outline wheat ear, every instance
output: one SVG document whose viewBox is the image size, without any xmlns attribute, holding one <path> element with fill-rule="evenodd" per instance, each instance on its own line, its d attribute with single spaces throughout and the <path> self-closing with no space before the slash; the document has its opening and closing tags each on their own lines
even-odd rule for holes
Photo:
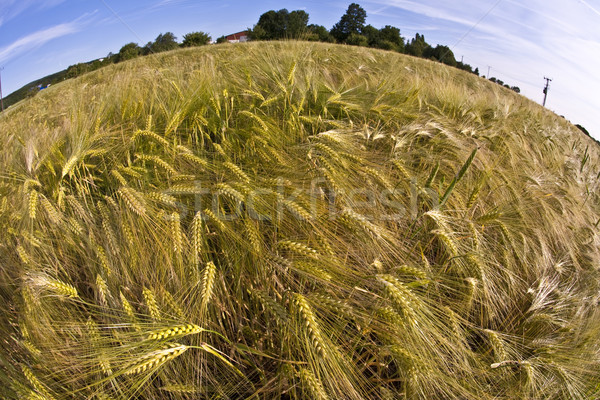
<svg viewBox="0 0 600 400">
<path fill-rule="evenodd" d="M 216 276 L 216 268 L 215 264 L 210 260 L 206 265 L 203 274 L 202 278 L 201 297 L 201 310 L 205 310 L 213 294 L 214 285 Z"/>
<path fill-rule="evenodd" d="M 156 321 L 160 320 L 160 312 L 157 304 L 156 299 L 153 293 L 150 289 L 144 287 L 143 291 L 143 295 L 150 315 L 153 320 Z"/>
<path fill-rule="evenodd" d="M 152 369 L 156 369 L 185 352 L 188 348 L 188 346 L 175 343 L 169 345 L 169 347 L 148 353 L 140 357 L 129 367 L 125 370 L 124 374 L 127 375 L 139 374 Z"/>
<path fill-rule="evenodd" d="M 148 336 L 148 340 L 162 340 L 172 338 L 178 336 L 183 336 L 200 333 L 206 330 L 195 324 L 186 324 L 184 325 L 179 325 L 175 326 L 152 332 Z"/>
<path fill-rule="evenodd" d="M 312 372 L 305 368 L 301 368 L 299 374 L 304 386 L 308 389 L 308 391 L 313 399 L 324 400 L 330 399 L 320 382 L 316 378 Z"/>
<path fill-rule="evenodd" d="M 298 293 L 294 293 L 292 299 L 302 322 L 306 329 L 312 345 L 318 355 L 322 356 L 326 354 L 325 343 L 319 326 L 312 310 L 305 297 Z"/>
</svg>

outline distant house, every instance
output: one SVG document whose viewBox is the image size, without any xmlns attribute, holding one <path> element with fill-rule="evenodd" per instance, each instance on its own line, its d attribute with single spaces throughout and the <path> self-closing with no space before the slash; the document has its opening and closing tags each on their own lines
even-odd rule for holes
<svg viewBox="0 0 600 400">
<path fill-rule="evenodd" d="M 248 33 L 248 31 L 244 31 L 232 34 L 226 36 L 227 41 L 231 43 L 234 43 L 245 42 L 249 40 Z"/>
</svg>

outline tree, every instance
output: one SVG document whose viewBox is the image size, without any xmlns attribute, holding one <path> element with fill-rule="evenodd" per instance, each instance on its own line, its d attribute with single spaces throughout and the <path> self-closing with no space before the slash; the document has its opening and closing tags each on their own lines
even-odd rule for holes
<svg viewBox="0 0 600 400">
<path fill-rule="evenodd" d="M 259 17 L 259 21 L 255 26 L 251 35 L 252 39 L 259 40 L 271 40 L 284 38 L 286 23 L 289 16 L 289 13 L 287 9 L 282 9 L 278 11 L 271 10 L 264 13 Z"/>
<path fill-rule="evenodd" d="M 440 62 L 444 63 L 444 64 L 456 67 L 457 66 L 457 62 L 455 58 L 453 53 L 448 46 L 438 45 L 434 48 L 430 46 L 425 49 L 423 53 L 423 57 L 433 59 Z"/>
<path fill-rule="evenodd" d="M 172 50 L 177 48 L 178 46 L 175 35 L 171 32 L 168 32 L 164 34 L 159 34 L 154 42 L 151 42 L 146 45 L 148 52 L 156 53 L 161 52 Z"/>
<path fill-rule="evenodd" d="M 368 46 L 373 47 L 379 47 L 378 45 L 380 41 L 380 31 L 371 25 L 370 24 L 365 26 L 361 29 L 361 34 L 365 37 L 366 37 L 368 42 Z M 347 44 L 348 43 L 348 39 L 346 39 Z"/>
<path fill-rule="evenodd" d="M 425 40 L 423 35 L 416 33 L 415 38 L 412 39 L 410 43 L 406 45 L 406 52 L 411 55 L 418 57 L 422 57 L 426 49 L 430 47 L 430 46 Z"/>
<path fill-rule="evenodd" d="M 264 13 L 260 16 L 258 22 L 251 31 L 251 38 L 255 40 L 274 40 L 286 38 L 298 38 L 306 31 L 309 18 L 309 14 L 302 10 L 297 10 L 290 12 L 286 9 L 282 9 L 278 11 L 271 10 Z"/>
<path fill-rule="evenodd" d="M 346 43 L 350 45 L 367 47 L 369 44 L 368 38 L 366 36 L 359 34 L 355 33 L 351 33 L 346 40 Z"/>
<path fill-rule="evenodd" d="M 285 33 L 286 37 L 291 38 L 298 38 L 307 31 L 307 27 L 309 19 L 309 14 L 302 10 L 296 10 L 289 13 L 286 23 L 285 29 Z"/>
<path fill-rule="evenodd" d="M 180 46 L 185 47 L 200 46 L 208 44 L 211 40 L 211 37 L 207 33 L 203 32 L 192 32 L 184 35 L 182 45 Z"/>
<path fill-rule="evenodd" d="M 307 26 L 307 31 L 308 33 L 307 40 L 313 41 L 330 42 L 334 42 L 335 40 L 324 26 L 312 24 Z"/>
<path fill-rule="evenodd" d="M 216 43 L 219 44 L 223 43 L 227 43 L 228 41 L 226 37 L 226 36 L 222 35 L 224 36 L 222 36 L 218 38 L 217 37 Z"/>
<path fill-rule="evenodd" d="M 364 28 L 367 15 L 365 10 L 359 5 L 355 3 L 349 4 L 349 6 L 345 14 L 341 18 L 339 22 L 334 25 L 330 32 L 337 41 L 341 43 L 345 42 L 348 37 L 352 34 L 360 34 Z"/>
<path fill-rule="evenodd" d="M 457 62 L 455 58 L 454 54 L 448 46 L 442 45 L 437 45 L 435 49 L 435 56 L 438 61 L 450 66 L 457 67 Z"/>
<path fill-rule="evenodd" d="M 393 50 L 401 52 L 404 52 L 404 40 L 400 34 L 400 29 L 393 26 L 387 25 L 379 30 L 379 39 L 380 41 L 377 47 L 382 48 L 389 50 Z M 393 48 L 388 48 L 389 44 L 391 44 Z"/>
<path fill-rule="evenodd" d="M 88 64 L 84 63 L 77 63 L 79 64 L 72 65 L 67 68 L 66 77 L 68 79 L 77 77 L 89 71 L 90 71 L 90 67 Z"/>
<path fill-rule="evenodd" d="M 135 58 L 141 55 L 142 50 L 137 43 L 132 42 L 125 45 L 121 48 L 119 52 L 116 56 L 116 62 L 120 62 Z"/>
</svg>

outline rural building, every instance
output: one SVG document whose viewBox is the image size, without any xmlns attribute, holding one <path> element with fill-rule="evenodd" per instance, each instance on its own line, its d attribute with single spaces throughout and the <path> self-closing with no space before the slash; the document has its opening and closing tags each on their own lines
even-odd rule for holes
<svg viewBox="0 0 600 400">
<path fill-rule="evenodd" d="M 241 32 L 236 33 L 229 35 L 227 35 L 226 38 L 230 43 L 234 43 L 245 42 L 249 40 L 248 35 L 248 31 L 243 31 Z"/>
</svg>

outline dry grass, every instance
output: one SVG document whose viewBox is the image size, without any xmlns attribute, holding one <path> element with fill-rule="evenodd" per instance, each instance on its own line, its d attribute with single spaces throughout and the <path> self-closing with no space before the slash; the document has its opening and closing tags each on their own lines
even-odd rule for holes
<svg viewBox="0 0 600 400">
<path fill-rule="evenodd" d="M 107 398 L 122 399 L 261 398 L 586 399 L 600 396 L 600 337 L 599 290 L 600 240 L 599 153 L 593 142 L 565 121 L 509 90 L 440 64 L 383 51 L 334 45 L 289 42 L 215 46 L 174 51 L 114 65 L 53 87 L 0 115 L 0 295 L 4 305 L 1 312 L 0 398 Z"/>
</svg>

